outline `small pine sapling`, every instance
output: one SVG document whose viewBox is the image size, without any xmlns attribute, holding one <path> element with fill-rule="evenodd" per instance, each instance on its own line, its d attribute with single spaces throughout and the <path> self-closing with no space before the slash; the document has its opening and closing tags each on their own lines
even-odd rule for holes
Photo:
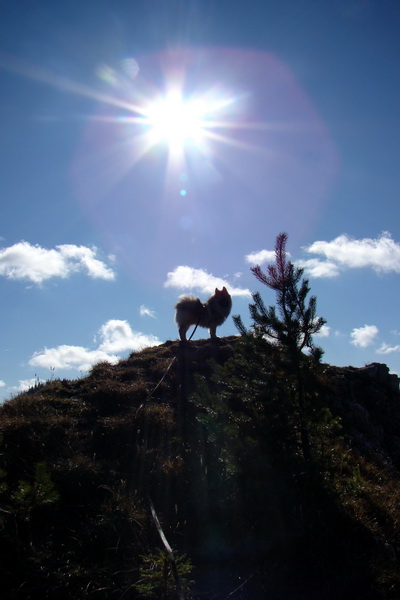
<svg viewBox="0 0 400 600">
<path fill-rule="evenodd" d="M 316 297 L 312 296 L 307 300 L 310 289 L 308 280 L 303 277 L 304 269 L 295 266 L 288 258 L 286 247 L 288 237 L 287 233 L 280 233 L 277 237 L 275 247 L 275 263 L 268 265 L 265 273 L 258 265 L 250 269 L 260 282 L 276 292 L 276 306 L 266 307 L 259 292 L 252 294 L 253 302 L 249 307 L 253 325 L 253 331 L 256 336 L 279 345 L 287 354 L 296 383 L 296 391 L 300 422 L 299 426 L 303 456 L 308 461 L 311 456 L 311 450 L 306 413 L 306 395 L 303 371 L 304 358 L 303 350 L 307 349 L 318 363 L 323 355 L 323 350 L 313 344 L 313 335 L 317 334 L 326 322 L 322 317 L 317 317 L 316 308 Z M 235 316 L 234 321 L 239 330 L 243 334 L 247 333 L 240 316 Z"/>
<path fill-rule="evenodd" d="M 304 269 L 295 266 L 288 258 L 286 247 L 288 237 L 287 233 L 281 233 L 277 236 L 275 248 L 275 263 L 268 265 L 265 273 L 258 264 L 250 269 L 259 281 L 276 292 L 277 302 L 277 307 L 273 306 L 266 307 L 258 291 L 252 295 L 253 303 L 249 307 L 255 333 L 279 344 L 288 350 L 293 357 L 306 348 L 318 361 L 322 356 L 323 352 L 321 348 L 316 347 L 313 342 L 313 335 L 319 332 L 322 327 L 326 322 L 323 318 L 316 315 L 316 296 L 311 296 L 307 304 L 306 299 L 310 291 L 309 281 L 303 278 Z M 233 317 L 239 330 L 243 333 L 244 329 L 240 317 Z"/>
</svg>

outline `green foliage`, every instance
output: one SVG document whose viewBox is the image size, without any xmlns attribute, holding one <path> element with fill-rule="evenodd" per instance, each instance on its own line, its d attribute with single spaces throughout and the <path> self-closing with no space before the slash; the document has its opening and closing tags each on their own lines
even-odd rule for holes
<svg viewBox="0 0 400 600">
<path fill-rule="evenodd" d="M 259 265 L 251 269 L 256 278 L 265 285 L 276 292 L 276 306 L 266 307 L 261 296 L 258 292 L 253 294 L 253 302 L 249 307 L 253 323 L 252 328 L 254 336 L 279 345 L 282 351 L 286 353 L 289 363 L 287 371 L 293 373 L 293 388 L 297 405 L 297 422 L 303 456 L 307 461 L 311 461 L 310 425 L 307 416 L 310 412 L 308 405 L 309 395 L 305 387 L 305 371 L 310 369 L 304 359 L 303 350 L 308 349 L 315 362 L 319 363 L 324 352 L 320 347 L 316 347 L 313 342 L 313 335 L 319 332 L 326 321 L 316 315 L 316 297 L 311 295 L 307 304 L 306 299 L 310 291 L 308 279 L 302 279 L 304 270 L 296 267 L 290 262 L 286 251 L 287 233 L 282 233 L 277 236 L 275 248 L 275 264 L 268 265 L 265 274 Z M 249 335 L 242 323 L 240 316 L 235 316 L 234 321 L 239 330 L 245 337 Z"/>
<path fill-rule="evenodd" d="M 373 575 L 374 543 L 366 532 L 383 535 L 377 524 L 384 515 L 393 531 L 394 506 L 380 495 L 378 502 L 376 485 L 365 481 L 365 467 L 360 467 L 359 456 L 348 447 L 342 418 L 330 406 L 331 387 L 326 380 L 321 366 L 310 357 L 302 356 L 294 370 L 294 357 L 279 345 L 270 344 L 263 335 L 245 333 L 237 342 L 235 355 L 220 366 L 215 364 L 212 378 L 199 377 L 196 392 L 192 399 L 198 410 L 197 418 L 202 427 L 203 435 L 202 466 L 204 470 L 205 487 L 212 490 L 212 520 L 209 524 L 208 538 L 218 531 L 219 546 L 232 547 L 242 543 L 249 548 L 261 550 L 251 555 L 252 564 L 257 565 L 265 551 L 265 539 L 274 549 L 273 560 L 289 566 L 293 557 L 302 575 L 299 580 L 309 577 L 307 563 L 316 565 L 325 573 L 336 569 L 343 573 L 353 560 L 353 575 L 349 569 L 345 577 L 357 579 L 356 572 L 364 572 L 365 581 Z M 359 589 L 348 597 L 337 590 L 337 597 L 360 598 L 368 591 L 368 585 L 353 584 Z M 304 439 L 301 431 L 305 426 L 307 431 L 308 456 L 304 456 Z M 298 597 L 305 598 L 315 597 L 305 589 Z M 229 531 L 224 526 L 226 522 L 236 523 Z M 299 382 L 302 389 L 302 404 L 299 403 Z M 362 554 L 364 566 L 357 563 Z M 378 517 L 377 503 L 383 511 Z M 269 577 L 274 578 L 268 565 Z M 264 558 L 268 564 L 268 550 Z M 285 540 L 283 549 L 280 540 Z"/>
<path fill-rule="evenodd" d="M 34 474 L 32 481 L 20 480 L 16 489 L 11 495 L 11 500 L 28 519 L 32 510 L 33 509 L 57 502 L 59 498 L 59 493 L 55 488 L 50 475 L 44 462 L 40 462 L 35 465 Z"/>
<path fill-rule="evenodd" d="M 141 598 L 146 598 L 158 600 L 175 600 L 177 597 L 176 582 L 173 574 L 173 560 L 169 553 L 164 550 L 158 550 L 158 551 L 141 556 L 142 564 L 139 571 L 140 575 L 140 579 L 134 586 Z M 177 555 L 174 559 L 183 594 L 187 600 L 191 596 L 190 589 L 194 582 L 189 577 L 192 571 L 193 567 L 189 558 L 185 555 Z"/>
<path fill-rule="evenodd" d="M 275 264 L 267 265 L 267 273 L 263 272 L 260 266 L 252 267 L 252 272 L 260 282 L 276 292 L 277 306 L 266 307 L 259 292 L 253 294 L 253 303 L 249 307 L 255 333 L 279 343 L 293 355 L 305 348 L 309 349 L 319 361 L 322 355 L 322 349 L 314 347 L 313 340 L 313 335 L 317 333 L 326 322 L 323 318 L 317 317 L 316 308 L 316 297 L 311 295 L 307 304 L 306 299 L 310 291 L 308 279 L 302 279 L 304 269 L 296 267 L 287 259 L 286 245 L 288 237 L 286 233 L 282 233 L 277 236 L 275 248 Z M 235 316 L 234 320 L 239 330 L 243 333 L 244 329 L 240 317 Z"/>
<path fill-rule="evenodd" d="M 100 364 L 88 377 L 75 381 L 53 380 L 0 406 L 1 448 L 0 497 L 1 536 L 0 569 L 3 596 L 12 599 L 37 597 L 61 600 L 176 598 L 177 592 L 168 554 L 150 551 L 159 541 L 148 507 L 148 493 L 155 501 L 165 533 L 177 551 L 178 570 L 186 599 L 197 593 L 203 600 L 228 597 L 245 582 L 235 594 L 244 598 L 279 597 L 313 600 L 360 600 L 369 597 L 384 600 L 399 598 L 400 584 L 397 567 L 386 552 L 400 545 L 400 480 L 396 458 L 397 431 L 400 425 L 397 395 L 384 388 L 383 382 L 367 377 L 362 388 L 354 372 L 319 364 L 297 348 L 294 356 L 280 341 L 271 343 L 259 328 L 214 344 L 201 340 L 184 349 L 174 342 L 135 354 L 116 365 Z M 358 428 L 351 409 L 354 402 L 362 404 L 376 422 L 379 439 Z M 153 396 L 149 397 L 174 357 L 176 361 Z M 191 564 L 184 553 L 191 556 L 196 567 L 196 585 L 191 585 Z M 302 430 L 307 427 L 309 456 L 305 460 Z"/>
</svg>

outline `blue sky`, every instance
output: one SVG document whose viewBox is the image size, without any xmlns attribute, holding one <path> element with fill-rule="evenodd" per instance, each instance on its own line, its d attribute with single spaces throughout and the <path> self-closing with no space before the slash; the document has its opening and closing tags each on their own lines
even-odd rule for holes
<svg viewBox="0 0 400 600">
<path fill-rule="evenodd" d="M 400 325 L 398 317 L 400 262 L 399 200 L 400 84 L 400 6 L 397 0 L 352 0 L 324 3 L 313 0 L 209 0 L 23 1 L 3 6 L 0 34 L 1 205 L 0 212 L 0 399 L 8 398 L 42 379 L 84 376 L 95 362 L 125 357 L 133 350 L 177 338 L 173 307 L 180 294 L 190 291 L 205 300 L 217 286 L 225 285 L 233 296 L 233 311 L 248 324 L 249 293 L 260 290 L 267 305 L 275 302 L 274 293 L 260 285 L 249 270 L 254 263 L 268 264 L 277 234 L 286 230 L 291 260 L 305 269 L 320 313 L 328 322 L 318 343 L 325 349 L 325 360 L 332 364 L 362 366 L 373 361 L 386 363 L 393 372 L 400 373 Z M 219 330 L 219 335 L 237 334 L 231 318 Z"/>
</svg>

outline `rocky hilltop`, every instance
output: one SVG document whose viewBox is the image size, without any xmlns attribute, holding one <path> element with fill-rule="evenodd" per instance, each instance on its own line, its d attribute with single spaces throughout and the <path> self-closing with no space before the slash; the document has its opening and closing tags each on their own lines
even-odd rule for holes
<svg viewBox="0 0 400 600">
<path fill-rule="evenodd" d="M 391 461 L 396 467 L 400 467 L 400 404 L 399 377 L 395 374 L 391 374 L 386 364 L 372 363 L 361 368 L 349 367 L 327 367 L 326 371 L 334 384 L 335 394 L 329 398 L 331 409 L 341 416 L 348 441 L 367 452 Z"/>
<path fill-rule="evenodd" d="M 233 335 L 213 343 L 206 339 L 184 345 L 174 341 L 136 353 L 114 365 L 98 363 L 87 377 L 76 380 L 51 380 L 9 400 L 0 409 L 1 436 L 0 525 L 0 563 L 3 599 L 82 599 L 190 598 L 206 600 L 316 600 L 400 598 L 398 559 L 400 536 L 400 452 L 399 379 L 378 362 L 359 368 L 316 364 L 305 357 L 300 379 L 278 348 L 256 345 Z M 165 540 L 173 548 L 176 567 L 166 549 Z"/>
</svg>

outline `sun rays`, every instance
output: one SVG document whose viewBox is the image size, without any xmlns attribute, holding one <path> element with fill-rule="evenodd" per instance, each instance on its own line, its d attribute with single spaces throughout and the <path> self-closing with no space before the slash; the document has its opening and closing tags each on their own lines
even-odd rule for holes
<svg viewBox="0 0 400 600">
<path fill-rule="evenodd" d="M 224 114 L 229 114 L 229 108 L 238 101 L 233 97 L 219 97 L 211 95 L 209 91 L 203 92 L 199 90 L 197 94 L 186 94 L 176 86 L 172 80 L 170 90 L 144 101 L 139 114 L 127 119 L 127 123 L 140 125 L 141 133 L 135 133 L 133 137 L 140 138 L 140 144 L 142 148 L 141 157 L 160 146 L 167 150 L 169 158 L 168 164 L 171 169 L 175 165 L 182 167 L 189 152 L 197 151 L 204 155 L 211 155 L 213 150 L 212 146 L 219 143 L 236 145 L 234 133 L 236 128 L 240 129 L 240 123 L 232 120 L 224 120 Z M 224 135 L 219 134 L 217 130 L 224 130 Z M 131 111 L 137 111 L 135 106 Z"/>
<path fill-rule="evenodd" d="M 261 146 L 248 139 L 247 133 L 261 131 L 267 127 L 266 123 L 251 120 L 247 104 L 248 92 L 224 87 L 213 78 L 212 71 L 198 81 L 192 77 L 190 68 L 175 64 L 173 60 L 183 60 L 174 56 L 171 64 L 163 60 L 162 74 L 155 74 L 153 69 L 140 68 L 140 64 L 133 58 L 122 58 L 116 68 L 103 64 L 94 70 L 95 81 L 83 83 L 51 72 L 42 67 L 25 63 L 10 57 L 0 57 L 0 66 L 23 76 L 75 95 L 97 102 L 98 108 L 96 112 L 86 116 L 89 125 L 96 122 L 111 126 L 109 141 L 107 146 L 110 157 L 121 156 L 120 163 L 113 169 L 118 180 L 124 177 L 135 165 L 153 154 L 163 152 L 167 154 L 166 180 L 184 170 L 188 155 L 205 157 L 209 160 L 222 159 L 223 149 L 227 147 L 262 153 Z"/>
<path fill-rule="evenodd" d="M 263 53 L 250 53 L 237 50 L 202 50 L 176 49 L 139 57 L 117 60 L 114 65 L 95 66 L 85 80 L 75 80 L 67 75 L 60 76 L 45 69 L 0 56 L 0 66 L 86 100 L 79 114 L 59 112 L 59 120 L 73 120 L 82 124 L 81 136 L 69 170 L 78 198 L 94 210 L 113 195 L 111 204 L 118 202 L 128 207 L 163 206 L 165 215 L 180 211 L 176 220 L 190 230 L 195 222 L 201 230 L 209 228 L 208 220 L 200 218 L 202 207 L 224 185 L 234 199 L 239 190 L 259 200 L 261 190 L 267 190 L 275 208 L 289 206 L 292 219 L 297 219 L 300 206 L 319 202 L 335 168 L 335 157 L 325 128 L 314 108 L 294 79 L 273 56 Z M 246 203 L 239 199 L 233 204 L 246 211 Z M 292 199 L 294 193 L 302 199 L 293 205 Z M 217 206 L 227 205 L 220 195 Z M 318 170 L 312 167 L 318 156 Z"/>
<path fill-rule="evenodd" d="M 161 151 L 167 153 L 167 180 L 173 171 L 182 172 L 189 154 L 192 158 L 197 155 L 211 160 L 218 155 L 218 151 L 227 146 L 248 151 L 261 151 L 261 147 L 246 138 L 246 132 L 262 131 L 268 127 L 265 123 L 252 120 L 248 102 L 249 96 L 248 91 L 234 89 L 217 83 L 212 71 L 196 80 L 189 68 L 164 63 L 162 77 L 158 77 L 146 72 L 146 67 L 141 71 L 137 64 L 134 73 L 134 77 L 128 78 L 124 69 L 120 71 L 104 66 L 98 73 L 104 84 L 112 88 L 117 102 L 109 102 L 106 94 L 102 93 L 99 100 L 114 107 L 120 105 L 119 115 L 106 118 L 125 127 L 126 139 L 131 139 L 131 148 L 130 152 L 132 167 L 147 156 Z"/>
</svg>

